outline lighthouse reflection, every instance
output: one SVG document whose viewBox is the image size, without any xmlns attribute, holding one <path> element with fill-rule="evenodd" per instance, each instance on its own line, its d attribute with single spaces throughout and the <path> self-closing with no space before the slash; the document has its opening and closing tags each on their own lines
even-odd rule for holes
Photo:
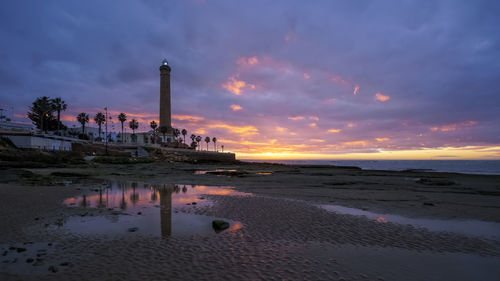
<svg viewBox="0 0 500 281">
<path fill-rule="evenodd" d="M 127 233 L 129 228 L 138 228 L 132 233 L 160 236 L 165 237 L 198 234 L 209 234 L 214 232 L 211 226 L 212 217 L 193 214 L 198 210 L 212 203 L 207 195 L 230 195 L 249 196 L 250 194 L 236 191 L 232 187 L 224 186 L 185 185 L 173 184 L 152 184 L 141 182 L 111 182 L 96 188 L 90 186 L 85 195 L 69 198 L 63 202 L 68 206 L 88 208 L 99 208 L 106 209 L 110 212 L 101 217 L 78 217 L 70 220 L 66 225 L 74 231 L 84 233 L 107 233 L 120 234 Z"/>
<path fill-rule="evenodd" d="M 167 185 L 159 188 L 160 200 L 160 215 L 161 237 L 170 237 L 172 233 L 172 193 L 176 187 L 172 185 Z"/>
</svg>

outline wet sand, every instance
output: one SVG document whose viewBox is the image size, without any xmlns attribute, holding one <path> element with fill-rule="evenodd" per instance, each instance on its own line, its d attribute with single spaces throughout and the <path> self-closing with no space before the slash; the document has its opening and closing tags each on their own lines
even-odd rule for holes
<svg viewBox="0 0 500 281">
<path fill-rule="evenodd" d="M 429 230 L 389 222 L 382 223 L 359 216 L 333 213 L 313 205 L 318 204 L 335 204 L 376 212 L 395 214 L 418 218 L 465 219 L 500 222 L 500 176 L 465 175 L 441 173 L 366 171 L 350 168 L 292 166 L 242 163 L 238 165 L 151 164 L 78 166 L 63 168 L 29 169 L 37 175 L 45 175 L 44 184 L 58 184 L 54 186 L 40 186 L 35 176 L 26 178 L 19 169 L 1 170 L 2 177 L 12 182 L 0 184 L 0 247 L 8 252 L 2 259 L 11 261 L 0 266 L 0 279 L 5 280 L 239 280 L 300 280 L 495 280 L 500 274 L 500 240 Z M 235 196 L 213 195 L 206 196 L 215 204 L 182 207 L 181 212 L 224 218 L 243 223 L 243 228 L 214 235 L 197 235 L 164 238 L 142 235 L 140 230 L 120 236 L 79 234 L 54 226 L 76 216 L 90 216 L 117 215 L 114 210 L 64 206 L 62 202 L 67 198 L 93 192 L 92 188 L 100 183 L 93 179 L 137 181 L 160 184 L 170 183 L 179 184 L 234 186 L 238 191 L 251 192 L 256 196 Z M 26 264 L 27 256 L 44 249 L 46 254 L 40 256 L 40 265 L 14 266 L 12 262 Z M 20 253 L 8 247 L 28 249 Z M 55 172 L 66 173 L 61 176 L 49 176 Z M 194 171 L 216 171 L 201 174 Z"/>
</svg>

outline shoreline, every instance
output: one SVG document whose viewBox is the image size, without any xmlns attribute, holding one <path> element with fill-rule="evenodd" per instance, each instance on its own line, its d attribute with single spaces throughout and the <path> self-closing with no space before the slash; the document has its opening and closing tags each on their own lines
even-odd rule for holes
<svg viewBox="0 0 500 281">
<path fill-rule="evenodd" d="M 439 231 L 432 231 L 391 221 L 381 222 L 361 216 L 336 213 L 313 206 L 317 204 L 334 204 L 374 212 L 381 209 L 387 213 L 420 218 L 437 218 L 446 220 L 465 219 L 500 222 L 498 197 L 500 193 L 500 176 L 485 176 L 458 174 L 419 172 L 372 171 L 344 167 L 293 165 L 258 163 L 209 164 L 157 163 L 139 164 L 114 164 L 68 165 L 64 167 L 30 168 L 15 168 L 0 170 L 2 178 L 10 177 L 10 183 L 0 183 L 0 196 L 6 202 L 0 206 L 0 227 L 8 230 L 0 232 L 0 245 L 30 248 L 29 242 L 48 248 L 48 253 L 43 259 L 42 270 L 20 273 L 7 266 L 0 273 L 1 280 L 80 280 L 84 275 L 86 279 L 105 280 L 111 278 L 160 280 L 164 278 L 194 280 L 205 279 L 304 279 L 399 280 L 408 273 L 408 280 L 429 280 L 436 274 L 446 274 L 457 280 L 466 280 L 471 277 L 466 271 L 456 270 L 470 265 L 486 280 L 492 280 L 499 274 L 500 256 L 500 239 L 479 237 Z M 234 231 L 226 231 L 216 235 L 205 236 L 196 234 L 165 239 L 141 234 L 141 229 L 133 233 L 124 232 L 121 236 L 89 234 L 68 231 L 63 225 L 72 218 L 85 217 L 89 219 L 105 216 L 120 221 L 123 212 L 138 217 L 129 210 L 70 207 L 61 204 L 64 199 L 85 194 L 96 194 L 94 189 L 103 183 L 115 181 L 134 183 L 138 186 L 171 183 L 198 186 L 229 186 L 238 191 L 251 193 L 255 196 L 231 196 L 220 194 L 204 196 L 214 204 L 185 206 L 174 210 L 184 214 L 214 217 L 241 222 L 242 227 Z M 448 265 L 437 269 L 426 263 L 420 264 L 418 260 L 427 260 Z M 53 274 L 46 269 L 54 265 L 59 272 Z M 155 268 L 154 264 L 164 265 L 163 270 Z M 189 274 L 182 269 L 187 266 L 191 268 Z M 414 261 L 409 266 L 401 260 Z"/>
</svg>

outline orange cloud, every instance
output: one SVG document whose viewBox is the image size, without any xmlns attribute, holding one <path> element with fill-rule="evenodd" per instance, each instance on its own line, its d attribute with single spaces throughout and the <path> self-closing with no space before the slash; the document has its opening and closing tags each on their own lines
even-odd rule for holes
<svg viewBox="0 0 500 281">
<path fill-rule="evenodd" d="M 317 127 L 317 124 L 315 123 L 311 123 L 309 124 L 308 125 L 308 126 L 313 127 Z"/>
<path fill-rule="evenodd" d="M 238 111 L 244 109 L 239 105 L 233 104 L 229 107 L 234 111 Z"/>
<path fill-rule="evenodd" d="M 390 96 L 384 95 L 380 93 L 376 93 L 375 95 L 375 99 L 379 101 L 384 102 L 390 99 Z"/>
<path fill-rule="evenodd" d="M 276 131 L 280 132 L 284 132 L 287 131 L 287 128 L 277 126 L 276 129 Z"/>
<path fill-rule="evenodd" d="M 296 116 L 294 117 L 289 117 L 287 118 L 294 121 L 298 120 L 302 120 L 306 118 L 302 116 Z"/>
<path fill-rule="evenodd" d="M 342 130 L 338 129 L 330 129 L 326 131 L 329 133 L 338 133 Z"/>
<path fill-rule="evenodd" d="M 236 95 L 241 95 L 244 88 L 248 87 L 252 89 L 255 89 L 255 85 L 244 82 L 246 81 L 238 80 L 235 78 L 238 76 L 232 76 L 226 82 L 221 84 L 222 87 L 228 91 Z"/>
<path fill-rule="evenodd" d="M 319 121 L 319 117 L 317 116 L 309 116 L 309 119 L 312 120 Z"/>
<path fill-rule="evenodd" d="M 307 73 L 305 73 L 307 72 L 303 73 L 304 78 L 306 79 L 310 79 L 311 76 Z"/>
<path fill-rule="evenodd" d="M 478 123 L 475 121 L 465 121 L 465 122 L 449 124 L 441 126 L 439 126 L 431 127 L 430 130 L 435 132 L 436 131 L 446 132 L 450 131 L 454 131 L 458 129 L 463 128 L 470 127 L 475 125 Z"/>
<path fill-rule="evenodd" d="M 357 125 L 353 123 L 349 123 L 348 122 L 347 127 L 351 128 L 356 126 Z"/>
<path fill-rule="evenodd" d="M 217 123 L 215 124 L 211 124 L 207 126 L 210 128 L 221 128 L 226 129 L 232 133 L 234 133 L 246 136 L 249 135 L 253 135 L 258 134 L 258 131 L 256 127 L 250 125 L 248 126 L 233 126 L 228 124 L 222 123 Z"/>
<path fill-rule="evenodd" d="M 360 88 L 359 85 L 355 85 L 354 89 L 353 90 L 353 94 L 356 95 L 358 94 Z"/>
<path fill-rule="evenodd" d="M 196 130 L 195 129 L 194 133 L 200 135 L 206 134 L 206 131 L 204 129 L 200 128 Z"/>
<path fill-rule="evenodd" d="M 336 84 L 340 84 L 345 85 L 349 83 L 346 80 L 339 76 L 334 74 L 330 74 L 330 81 L 331 81 Z"/>
<path fill-rule="evenodd" d="M 363 147 L 367 145 L 368 143 L 368 142 L 364 140 L 359 140 L 361 141 L 356 141 L 344 142 L 343 145 L 346 146 L 363 146 Z"/>
<path fill-rule="evenodd" d="M 181 121 L 196 122 L 204 120 L 204 118 L 199 116 L 185 115 L 181 115 L 173 114 L 172 117 L 172 119 Z"/>
<path fill-rule="evenodd" d="M 326 141 L 323 139 L 310 139 L 311 142 L 315 142 L 322 143 Z"/>
<path fill-rule="evenodd" d="M 391 139 L 386 137 L 385 137 L 383 138 L 375 138 L 376 141 L 381 142 L 389 141 Z"/>
</svg>

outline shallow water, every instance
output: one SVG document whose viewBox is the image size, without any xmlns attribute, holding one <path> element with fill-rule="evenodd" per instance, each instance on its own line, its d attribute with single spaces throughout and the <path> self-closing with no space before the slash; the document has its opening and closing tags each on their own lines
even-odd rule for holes
<svg viewBox="0 0 500 281">
<path fill-rule="evenodd" d="M 331 212 L 342 214 L 346 214 L 358 216 L 363 216 L 381 223 L 386 223 L 388 222 L 425 228 L 431 231 L 442 231 L 474 236 L 497 239 L 500 238 L 500 223 L 480 221 L 478 220 L 445 220 L 437 219 L 415 218 L 410 218 L 398 215 L 375 213 L 359 209 L 346 207 L 338 205 L 326 204 L 317 205 L 317 206 Z"/>
<path fill-rule="evenodd" d="M 155 185 L 133 182 L 125 183 L 113 182 L 108 186 L 94 190 L 95 194 L 69 198 L 64 201 L 64 205 L 91 208 L 99 208 L 108 209 L 112 213 L 104 216 L 77 216 L 69 218 L 62 227 L 72 232 L 82 234 L 123 235 L 149 235 L 166 237 L 192 235 L 211 235 L 216 234 L 212 227 L 212 221 L 220 218 L 181 212 L 180 209 L 187 208 L 196 208 L 214 203 L 205 196 L 209 195 L 242 196 L 252 196 L 248 193 L 239 192 L 228 186 L 174 185 L 173 184 Z M 230 228 L 225 231 L 233 232 L 243 227 L 242 223 L 223 219 L 230 223 Z"/>
</svg>

